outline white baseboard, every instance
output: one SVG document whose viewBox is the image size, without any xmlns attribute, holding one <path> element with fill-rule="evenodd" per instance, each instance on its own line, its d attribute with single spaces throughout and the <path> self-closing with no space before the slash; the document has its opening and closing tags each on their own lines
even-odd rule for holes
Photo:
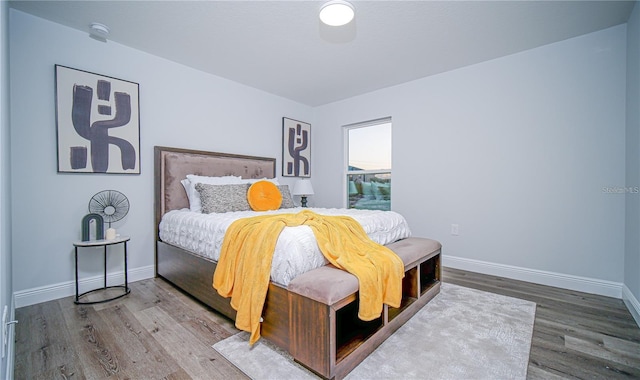
<svg viewBox="0 0 640 380">
<path fill-rule="evenodd" d="M 626 285 L 623 285 L 622 298 L 637 324 L 640 328 L 640 302 L 635 297 L 630 290 Z"/>
<path fill-rule="evenodd" d="M 443 255 L 442 260 L 442 265 L 448 267 L 523 281 L 599 295 L 617 298 L 622 298 L 622 290 L 623 284 L 609 281 L 551 272 L 486 262 L 470 259 Z"/>
<path fill-rule="evenodd" d="M 6 363 L 5 380 L 14 380 L 15 349 L 15 324 L 10 324 L 8 332 L 8 339 L 6 355 L 7 359 Z M 11 303 L 9 313 L 9 320 L 14 322 L 15 318 L 15 314 L 16 302 L 15 295 L 12 295 L 11 299 Z"/>
<path fill-rule="evenodd" d="M 61 283 L 14 292 L 16 308 L 22 307 L 75 295 L 75 281 L 70 281 Z M 128 280 L 129 283 L 154 277 L 155 275 L 154 265 L 131 269 L 127 270 Z M 104 277 L 100 275 L 88 278 L 80 279 L 79 283 L 80 293 L 88 290 L 103 287 Z M 108 285 L 115 284 L 124 284 L 124 274 L 120 272 L 118 273 L 108 273 L 107 280 Z"/>
<path fill-rule="evenodd" d="M 626 286 L 620 283 L 525 268 L 492 263 L 446 255 L 442 255 L 443 266 L 540 284 L 617 298 L 622 298 L 638 325 L 640 326 L 640 303 Z M 62 283 L 15 292 L 13 296 L 11 314 L 13 318 L 15 308 L 22 307 L 75 295 L 75 281 Z M 154 265 L 128 270 L 128 281 L 133 282 L 155 277 Z M 89 278 L 81 279 L 79 283 L 81 289 L 91 289 L 103 286 L 103 276 L 96 276 Z M 120 284 L 124 282 L 124 276 L 122 272 L 118 273 L 108 274 L 108 284 Z M 8 352 L 12 352 L 11 348 Z"/>
</svg>

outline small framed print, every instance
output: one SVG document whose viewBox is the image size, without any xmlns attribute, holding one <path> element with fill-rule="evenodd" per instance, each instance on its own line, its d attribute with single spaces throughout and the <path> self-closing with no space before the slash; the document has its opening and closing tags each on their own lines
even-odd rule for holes
<svg viewBox="0 0 640 380">
<path fill-rule="evenodd" d="M 139 84 L 55 64 L 56 92 L 56 107 L 58 172 L 66 173 L 140 174 Z"/>
<path fill-rule="evenodd" d="M 283 144 L 282 177 L 310 177 L 310 160 L 311 156 L 310 147 L 310 140 L 311 126 L 310 124 L 284 117 L 283 120 Z"/>
</svg>

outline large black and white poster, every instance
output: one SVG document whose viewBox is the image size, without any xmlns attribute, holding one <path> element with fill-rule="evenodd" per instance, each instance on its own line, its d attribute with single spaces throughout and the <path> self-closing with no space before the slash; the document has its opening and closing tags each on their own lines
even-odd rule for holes
<svg viewBox="0 0 640 380">
<path fill-rule="evenodd" d="M 310 141 L 311 125 L 303 122 L 287 118 L 283 118 L 283 164 L 282 175 L 285 177 L 310 177 L 310 146 Z"/>
<path fill-rule="evenodd" d="M 55 65 L 56 81 L 56 102 L 58 161 L 58 172 L 77 173 L 140 174 L 139 100 L 139 84 L 59 65 Z"/>
</svg>

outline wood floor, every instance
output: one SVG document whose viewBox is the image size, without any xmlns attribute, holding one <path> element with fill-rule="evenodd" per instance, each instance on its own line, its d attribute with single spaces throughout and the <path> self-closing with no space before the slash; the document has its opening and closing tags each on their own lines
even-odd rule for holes
<svg viewBox="0 0 640 380">
<path fill-rule="evenodd" d="M 131 295 L 103 304 L 85 306 L 75 305 L 71 297 L 17 309 L 15 379 L 247 379 L 240 371 L 211 348 L 213 344 L 237 332 L 230 321 L 190 298 L 161 279 L 148 279 L 131 284 Z M 442 279 L 446 282 L 537 302 L 537 307 L 528 372 L 528 379 L 640 379 L 640 330 L 621 300 L 445 268 Z"/>
<path fill-rule="evenodd" d="M 528 379 L 640 379 L 640 330 L 622 300 L 534 284 L 450 269 L 445 269 L 443 277 L 446 282 L 531 301 L 537 304 L 534 328 L 528 370 Z"/>
</svg>

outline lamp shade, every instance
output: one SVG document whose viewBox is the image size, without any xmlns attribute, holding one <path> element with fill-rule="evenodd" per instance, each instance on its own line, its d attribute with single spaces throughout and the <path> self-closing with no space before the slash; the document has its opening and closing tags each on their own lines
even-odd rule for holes
<svg viewBox="0 0 640 380">
<path fill-rule="evenodd" d="M 308 179 L 301 179 L 296 181 L 294 185 L 292 194 L 295 195 L 302 195 L 304 196 L 309 195 L 313 195 L 314 191 L 310 180 Z"/>
</svg>

